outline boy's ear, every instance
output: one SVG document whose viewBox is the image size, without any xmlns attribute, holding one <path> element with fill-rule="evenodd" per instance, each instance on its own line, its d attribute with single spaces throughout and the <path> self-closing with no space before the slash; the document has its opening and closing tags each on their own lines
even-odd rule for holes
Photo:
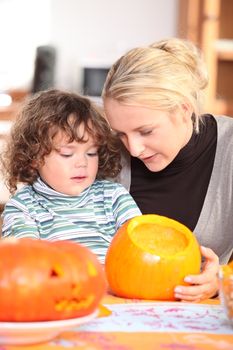
<svg viewBox="0 0 233 350">
<path fill-rule="evenodd" d="M 31 166 L 34 170 L 36 167 L 36 162 L 33 160 L 31 163 Z"/>
<path fill-rule="evenodd" d="M 31 167 L 36 170 L 38 170 L 38 166 L 39 168 L 41 164 L 40 165 L 40 161 L 39 163 L 37 159 L 33 159 L 31 162 Z"/>
</svg>

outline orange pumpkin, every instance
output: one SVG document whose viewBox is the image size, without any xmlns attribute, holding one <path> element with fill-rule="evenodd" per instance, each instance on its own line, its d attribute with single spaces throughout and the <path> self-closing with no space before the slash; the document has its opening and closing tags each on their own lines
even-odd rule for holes
<svg viewBox="0 0 233 350">
<path fill-rule="evenodd" d="M 220 266 L 219 274 L 220 300 L 226 314 L 231 324 L 233 325 L 233 261 L 232 261 L 228 263 L 228 264 Z"/>
<path fill-rule="evenodd" d="M 106 282 L 103 269 L 97 258 L 89 249 L 76 243 L 69 241 L 50 242 L 42 240 L 33 240 L 28 238 L 18 239 L 0 240 L 0 321 L 44 321 L 65 319 L 79 317 L 87 315 L 93 312 L 97 307 L 106 290 Z"/>
<path fill-rule="evenodd" d="M 184 277 L 190 274 L 196 274 L 200 272 L 201 260 L 201 255 L 199 245 L 194 235 L 187 227 L 176 221 L 162 216 L 152 214 L 139 216 L 132 219 L 127 222 L 118 230 L 111 243 L 107 252 L 105 266 L 107 278 L 111 289 L 113 293 L 121 297 L 158 300 L 174 300 L 174 288 L 178 285 L 185 285 Z"/>
</svg>

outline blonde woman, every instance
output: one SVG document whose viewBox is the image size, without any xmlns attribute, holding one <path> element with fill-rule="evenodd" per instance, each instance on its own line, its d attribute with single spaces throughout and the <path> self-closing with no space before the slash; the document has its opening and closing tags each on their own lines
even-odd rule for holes
<svg viewBox="0 0 233 350">
<path fill-rule="evenodd" d="M 233 119 L 224 116 L 202 115 L 201 110 L 204 90 L 208 82 L 206 69 L 200 53 L 194 45 L 187 41 L 174 38 L 155 43 L 151 46 L 135 48 L 124 55 L 113 65 L 107 77 L 103 92 L 103 97 L 106 116 L 111 126 L 126 148 L 126 160 L 122 173 L 122 181 L 133 197 L 143 213 L 155 213 L 167 216 L 177 220 L 188 226 L 195 234 L 200 244 L 203 257 L 203 267 L 201 273 L 195 276 L 186 276 L 185 280 L 189 285 L 176 287 L 174 293 L 176 298 L 185 301 L 197 301 L 215 296 L 218 290 L 217 272 L 220 264 L 228 263 L 233 250 Z"/>
</svg>

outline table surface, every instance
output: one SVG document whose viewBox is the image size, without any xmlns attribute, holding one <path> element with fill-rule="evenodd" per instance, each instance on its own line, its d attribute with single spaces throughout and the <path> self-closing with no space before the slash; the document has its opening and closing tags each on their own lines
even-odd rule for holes
<svg viewBox="0 0 233 350">
<path fill-rule="evenodd" d="M 63 350 L 67 349 L 98 350 L 102 349 L 111 350 L 130 350 L 132 349 L 141 350 L 214 350 L 218 349 L 225 350 L 233 350 L 233 329 L 227 321 L 223 309 L 218 300 L 208 300 L 204 302 L 196 304 L 192 303 L 170 302 L 150 302 L 118 298 L 107 294 L 101 303 L 108 309 L 103 308 L 98 317 L 86 324 L 79 326 L 75 329 L 62 333 L 56 338 L 46 343 L 31 345 L 11 346 L 0 346 L 0 350 L 18 350 L 22 349 L 33 350 Z"/>
</svg>

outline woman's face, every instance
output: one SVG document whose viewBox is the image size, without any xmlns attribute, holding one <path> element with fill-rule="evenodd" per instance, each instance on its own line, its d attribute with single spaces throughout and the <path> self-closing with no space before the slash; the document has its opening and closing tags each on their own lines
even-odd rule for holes
<svg viewBox="0 0 233 350">
<path fill-rule="evenodd" d="M 143 106 L 131 106 L 122 104 L 112 99 L 106 99 L 104 104 L 105 108 L 106 116 L 112 128 L 122 141 L 132 156 L 139 158 L 149 170 L 154 172 L 161 171 L 169 165 L 177 155 L 182 148 L 187 144 L 191 137 L 193 129 L 190 110 L 185 105 L 181 110 L 174 112 L 161 111 Z"/>
</svg>

